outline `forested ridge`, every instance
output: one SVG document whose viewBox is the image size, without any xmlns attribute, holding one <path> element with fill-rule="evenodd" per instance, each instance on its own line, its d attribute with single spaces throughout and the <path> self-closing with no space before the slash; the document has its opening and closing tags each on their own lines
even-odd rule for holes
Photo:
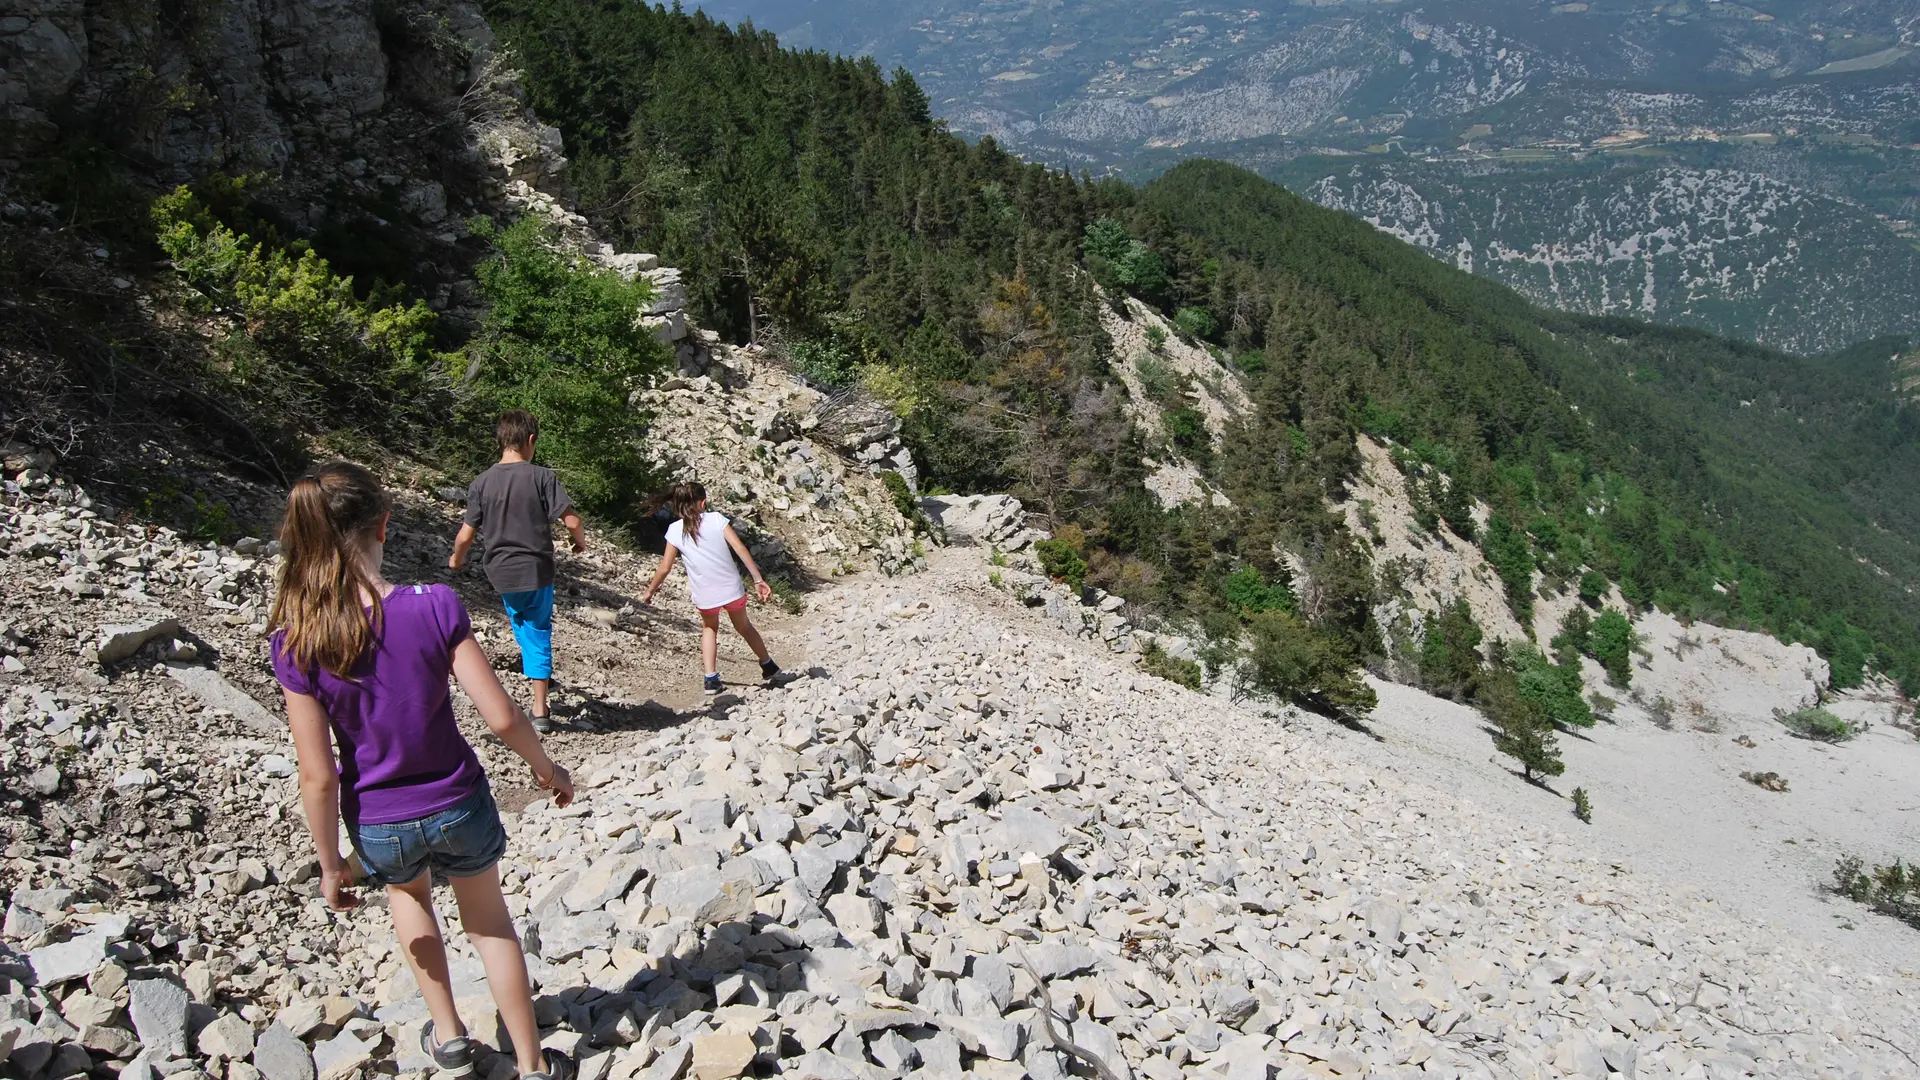
<svg viewBox="0 0 1920 1080">
<path fill-rule="evenodd" d="M 776 336 L 819 382 L 861 384 L 899 410 L 929 484 L 957 490 L 1009 488 L 1049 516 L 1087 580 L 1225 636 L 1250 628 L 1295 698 L 1340 707 L 1357 689 L 1344 672 L 1384 647 L 1368 550 L 1326 506 L 1358 466 L 1353 439 L 1362 431 L 1390 440 L 1433 514 L 1471 533 L 1470 495 L 1493 509 L 1479 541 L 1508 584 L 1516 615 L 1530 615 L 1536 567 L 1554 589 L 1598 570 L 1633 600 L 1814 643 L 1847 685 L 1870 663 L 1912 682 L 1920 673 L 1920 559 L 1915 550 L 1920 419 L 1891 396 L 1893 342 L 1808 361 L 1695 333 L 1550 313 L 1233 166 L 1192 161 L 1142 188 L 1067 176 L 947 134 L 908 72 L 884 73 L 870 61 L 782 49 L 772 35 L 642 3 L 496 0 L 486 10 L 524 73 L 532 107 L 564 133 L 583 212 L 621 244 L 654 251 L 687 270 L 698 316 L 731 337 Z M 1142 486 L 1142 438 L 1126 421 L 1099 316 L 1098 284 L 1156 306 L 1238 372 L 1256 404 L 1217 453 L 1197 456 L 1234 506 L 1161 509 Z M 1299 555 L 1315 586 L 1311 605 L 1293 598 L 1280 548 Z M 1277 600 L 1247 604 L 1249 581 Z"/>
</svg>

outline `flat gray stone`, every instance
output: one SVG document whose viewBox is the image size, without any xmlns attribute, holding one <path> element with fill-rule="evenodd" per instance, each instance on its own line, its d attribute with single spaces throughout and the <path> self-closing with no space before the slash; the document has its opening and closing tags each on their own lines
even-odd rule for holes
<svg viewBox="0 0 1920 1080">
<path fill-rule="evenodd" d="M 316 1080 L 316 1070 L 313 1057 L 305 1044 L 277 1022 L 270 1025 L 261 1033 L 253 1051 L 252 1062 L 267 1080 Z"/>
<path fill-rule="evenodd" d="M 355 1072 L 373 1059 L 373 1044 L 358 1038 L 350 1032 L 343 1032 L 314 1047 L 313 1061 L 319 1080 L 338 1080 Z"/>
<path fill-rule="evenodd" d="M 1014 858 L 1030 852 L 1043 860 L 1059 853 L 1065 847 L 1067 839 L 1065 832 L 1058 824 L 1041 812 L 1025 807 L 1015 805 L 1005 807 L 999 823 L 988 832 L 986 839 L 994 848 Z"/>
<path fill-rule="evenodd" d="M 0 935 L 16 941 L 32 938 L 46 931 L 48 923 L 41 915 L 17 905 L 10 905 L 6 911 L 4 922 L 0 924 Z"/>
<path fill-rule="evenodd" d="M 810 842 L 792 850 L 797 877 L 804 892 L 812 899 L 819 900 L 832 881 L 842 865 L 836 855 L 823 846 Z"/>
<path fill-rule="evenodd" d="M 255 1038 L 251 1025 L 236 1013 L 222 1013 L 199 1031 L 196 1041 L 201 1053 L 211 1058 L 238 1061 L 247 1060 L 254 1052 Z"/>
<path fill-rule="evenodd" d="M 638 857 L 629 854 L 607 857 L 580 876 L 562 899 L 568 912 L 577 913 L 600 910 L 614 900 L 625 897 L 644 870 L 644 865 Z"/>
<path fill-rule="evenodd" d="M 1004 1013 L 1012 1004 L 1014 992 L 1012 968 L 999 956 L 983 955 L 972 957 L 970 976 L 994 1003 L 998 1012 Z"/>
<path fill-rule="evenodd" d="M 1021 1026 L 1012 1020 L 961 1016 L 943 1016 L 936 1019 L 940 1027 L 953 1034 L 963 1048 L 1000 1061 L 1015 1061 L 1021 1044 Z"/>
<path fill-rule="evenodd" d="M 173 1057 L 185 1056 L 188 1051 L 187 1033 L 190 1001 L 188 993 L 182 986 L 165 980 L 147 979 L 129 983 L 129 1014 L 143 1047 Z"/>
<path fill-rule="evenodd" d="M 541 919 L 539 926 L 540 958 L 552 964 L 576 957 L 589 948 L 603 949 L 612 946 L 615 924 L 612 916 L 603 911 L 591 911 L 578 914 L 562 914 L 556 910 Z"/>
<path fill-rule="evenodd" d="M 59 793 L 63 780 L 63 775 L 55 765 L 46 765 L 29 773 L 28 786 L 36 794 L 44 798 L 51 798 Z"/>
<path fill-rule="evenodd" d="M 46 988 L 88 976 L 106 960 L 110 937 L 106 932 L 96 930 L 62 942 L 48 945 L 29 951 L 28 962 L 38 986 Z"/>
<path fill-rule="evenodd" d="M 697 925 L 745 919 L 753 914 L 758 882 L 727 878 L 718 870 L 696 869 L 678 871 L 662 876 L 650 892 L 652 902 L 667 909 L 671 917 L 691 919 Z"/>
<path fill-rule="evenodd" d="M 72 906 L 75 892 L 69 888 L 56 886 L 39 889 L 16 889 L 11 895 L 11 903 L 43 915 L 61 914 Z"/>
<path fill-rule="evenodd" d="M 256 700 L 227 680 L 220 672 L 209 667 L 175 662 L 166 664 L 168 675 L 183 685 L 209 708 L 227 710 L 249 728 L 260 734 L 277 738 L 284 737 L 285 725 Z"/>
<path fill-rule="evenodd" d="M 1088 947 L 1056 943 L 1045 943 L 1028 948 L 1025 953 L 1040 977 L 1047 979 L 1064 978 L 1090 971 L 1099 963 L 1099 954 Z"/>
<path fill-rule="evenodd" d="M 136 624 L 105 625 L 100 628 L 100 641 L 96 649 L 96 661 L 103 667 L 119 663 L 130 658 L 156 638 L 177 636 L 182 630 L 176 618 L 167 616 Z"/>
</svg>

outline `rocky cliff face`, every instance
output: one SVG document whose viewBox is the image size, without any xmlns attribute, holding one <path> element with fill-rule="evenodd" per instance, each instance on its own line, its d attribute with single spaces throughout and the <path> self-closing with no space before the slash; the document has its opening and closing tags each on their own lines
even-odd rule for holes
<svg viewBox="0 0 1920 1080">
<path fill-rule="evenodd" d="M 0 21 L 0 164 L 8 169 L 91 145 L 106 149 L 134 175 L 161 187 L 217 173 L 253 177 L 252 193 L 292 232 L 360 237 L 338 260 L 347 268 L 440 283 L 442 304 L 448 299 L 442 264 L 457 262 L 455 249 L 466 234 L 460 219 L 487 205 L 495 182 L 471 132 L 471 112 L 486 103 L 474 91 L 491 36 L 476 7 L 468 4 L 396 5 L 363 0 L 172 0 L 148 5 L 119 0 L 26 0 Z"/>
</svg>

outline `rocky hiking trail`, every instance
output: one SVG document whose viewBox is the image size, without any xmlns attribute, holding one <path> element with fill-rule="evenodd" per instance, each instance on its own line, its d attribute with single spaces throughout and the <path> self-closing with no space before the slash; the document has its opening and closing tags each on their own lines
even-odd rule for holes
<svg viewBox="0 0 1920 1080">
<path fill-rule="evenodd" d="M 1360 762 L 1296 717 L 1199 695 L 1142 674 L 1108 644 L 1078 638 L 991 579 L 980 549 L 936 549 L 915 577 L 850 576 L 817 587 L 800 617 L 756 607 L 794 681 L 774 691 L 743 685 L 710 705 L 695 699 L 693 625 L 676 582 L 653 611 L 629 607 L 652 560 L 601 544 L 563 567 L 556 756 L 575 767 L 581 797 L 565 811 L 531 798 L 517 764 L 471 729 L 510 814 L 506 885 L 529 946 L 546 1041 L 580 1056 L 585 1078 L 987 1076 L 1871 1077 L 1917 1075 L 1912 979 L 1837 963 L 1656 882 L 1574 853 L 1563 839 Z M 304 1080 L 420 1074 L 420 1003 L 377 897 L 345 916 L 317 900 L 286 740 L 258 634 L 271 558 L 265 545 L 218 548 L 94 514 L 76 487 L 27 475 L 4 521 L 6 882 L 0 1033 L 8 1074 L 30 1080 L 91 1076 Z M 437 580 L 452 511 L 424 497 L 406 497 L 389 569 L 394 580 Z M 499 1045 L 483 978 L 455 925 L 448 934 L 464 1016 L 482 1038 Z M 482 581 L 458 577 L 484 641 L 497 654 L 509 636 Z M 483 1062 L 489 1080 L 511 1077 L 509 1057 Z M 735 640 L 722 670 L 751 671 Z"/>
</svg>

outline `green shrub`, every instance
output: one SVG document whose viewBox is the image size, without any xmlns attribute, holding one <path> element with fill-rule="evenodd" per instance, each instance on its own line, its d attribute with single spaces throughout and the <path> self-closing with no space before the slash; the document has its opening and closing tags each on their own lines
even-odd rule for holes
<svg viewBox="0 0 1920 1080">
<path fill-rule="evenodd" d="M 1176 311 L 1174 319 L 1175 328 L 1184 336 L 1195 339 L 1211 338 L 1218 325 L 1211 312 L 1202 307 L 1181 307 Z"/>
<path fill-rule="evenodd" d="M 1195 463 L 1204 464 L 1211 459 L 1212 445 L 1204 415 L 1199 409 L 1189 406 L 1183 406 L 1164 411 L 1162 418 L 1174 447 Z"/>
<path fill-rule="evenodd" d="M 1476 537 L 1477 528 L 1472 513 L 1473 501 L 1467 485 L 1460 479 L 1446 476 L 1436 471 L 1430 479 L 1430 499 L 1435 512 L 1445 521 L 1457 536 L 1470 541 Z"/>
<path fill-rule="evenodd" d="M 336 275 L 327 261 L 302 245 L 281 246 L 237 232 L 222 222 L 193 189 L 183 186 L 153 201 L 149 214 L 159 244 L 183 280 L 215 307 L 239 317 L 241 328 L 218 353 L 227 365 L 226 376 L 292 429 L 308 433 L 335 426 L 394 433 L 423 425 L 432 392 L 448 386 L 429 341 L 437 318 L 421 301 L 408 306 L 363 301 L 356 296 L 351 278 Z"/>
<path fill-rule="evenodd" d="M 1178 388 L 1178 379 L 1166 361 L 1158 356 L 1148 355 L 1140 357 L 1136 365 L 1136 372 L 1144 392 L 1149 399 L 1164 404 L 1170 404 Z"/>
<path fill-rule="evenodd" d="M 1067 582 L 1077 589 L 1083 588 L 1088 567 L 1084 557 L 1070 542 L 1058 538 L 1039 541 L 1034 544 L 1035 554 L 1039 559 L 1044 573 L 1051 578 Z"/>
<path fill-rule="evenodd" d="M 1609 609 L 1593 620 L 1591 634 L 1591 655 L 1605 669 L 1612 684 L 1621 688 L 1630 685 L 1632 673 L 1632 655 L 1637 642 L 1637 636 L 1629 620 L 1620 612 Z"/>
<path fill-rule="evenodd" d="M 1228 606 L 1244 618 L 1272 610 L 1296 611 L 1296 599 L 1282 570 L 1277 580 L 1271 582 L 1254 566 L 1242 566 L 1228 576 L 1222 584 L 1222 594 Z"/>
<path fill-rule="evenodd" d="M 1890 865 L 1875 865 L 1869 872 L 1859 856 L 1849 855 L 1839 860 L 1834 872 L 1834 891 L 1881 914 L 1900 919 L 1920 929 L 1920 868 L 1897 859 Z"/>
<path fill-rule="evenodd" d="M 1543 709 L 1522 693 L 1516 676 L 1502 664 L 1488 664 L 1482 674 L 1475 695 L 1475 701 L 1494 728 L 1493 740 L 1496 750 L 1513 758 L 1520 764 L 1525 777 L 1530 783 L 1540 778 L 1562 775 L 1565 767 L 1559 755 L 1554 727 Z"/>
<path fill-rule="evenodd" d="M 1549 643 L 1563 663 L 1567 663 L 1569 658 L 1576 658 L 1582 655 L 1592 655 L 1593 650 L 1592 635 L 1592 617 L 1585 608 L 1575 607 L 1563 618 L 1559 633 Z"/>
<path fill-rule="evenodd" d="M 1156 353 L 1162 352 L 1169 337 L 1162 325 L 1156 322 L 1147 324 L 1144 334 L 1149 349 Z"/>
<path fill-rule="evenodd" d="M 1340 719 L 1358 719 L 1377 706 L 1377 695 L 1363 679 L 1356 665 L 1330 637 L 1315 630 L 1290 610 L 1269 610 L 1253 616 L 1248 623 L 1252 647 L 1244 663 L 1248 684 L 1259 691 Z"/>
<path fill-rule="evenodd" d="M 1198 662 L 1172 656 L 1163 650 L 1157 642 L 1150 642 L 1143 651 L 1139 664 L 1140 668 L 1148 674 L 1171 681 L 1198 691 L 1202 685 L 1202 668 Z"/>
<path fill-rule="evenodd" d="M 1608 582 L 1605 575 L 1596 570 L 1586 570 L 1578 580 L 1578 594 L 1581 600 L 1590 607 L 1599 607 L 1606 595 L 1608 588 Z"/>
<path fill-rule="evenodd" d="M 788 615 L 798 615 L 804 613 L 805 605 L 801 593 L 793 584 L 789 577 L 783 573 L 768 573 L 765 578 L 774 595 L 775 600 Z"/>
<path fill-rule="evenodd" d="M 802 340 L 789 346 L 787 350 L 788 360 L 796 372 L 815 384 L 833 388 L 845 387 L 856 381 L 859 366 L 850 351 L 837 342 L 822 340 Z"/>
<path fill-rule="evenodd" d="M 1509 656 L 1521 694 L 1541 709 L 1548 721 L 1559 728 L 1592 727 L 1597 722 L 1590 706 L 1583 696 L 1583 686 L 1578 667 L 1556 665 L 1536 649 L 1523 644 L 1512 650 Z"/>
<path fill-rule="evenodd" d="M 1094 276 L 1104 284 L 1121 288 L 1136 295 L 1158 292 L 1168 284 L 1166 264 L 1142 241 L 1132 238 L 1122 223 L 1110 218 L 1103 218 L 1090 224 L 1084 232 L 1083 247 Z"/>
<path fill-rule="evenodd" d="M 1207 674 L 1214 677 L 1238 661 L 1242 628 L 1242 621 L 1233 614 L 1218 610 L 1205 612 L 1201 618 L 1201 627 L 1205 640 L 1199 651 L 1200 659 Z"/>
<path fill-rule="evenodd" d="M 1572 790 L 1573 813 L 1577 819 L 1586 824 L 1591 824 L 1592 818 L 1592 807 L 1590 799 L 1584 787 L 1577 787 Z"/>
<path fill-rule="evenodd" d="M 1482 666 L 1479 650 L 1484 635 L 1464 598 L 1458 598 L 1427 620 L 1421 641 L 1418 664 L 1421 683 L 1431 692 L 1462 700 L 1472 693 Z"/>
<path fill-rule="evenodd" d="M 905 479 L 898 471 L 885 470 L 880 473 L 880 478 L 896 509 L 910 525 L 916 535 L 936 536 L 937 528 L 927 516 Z M 1006 565 L 1003 556 L 997 565 Z"/>
<path fill-rule="evenodd" d="M 472 223 L 475 233 L 493 242 L 494 254 L 475 269 L 489 312 L 471 348 L 478 365 L 476 385 L 499 408 L 525 408 L 541 419 L 541 454 L 561 473 L 577 502 L 592 512 L 616 518 L 630 517 L 656 482 L 641 450 L 648 426 L 645 417 L 628 406 L 628 398 L 644 377 L 664 369 L 671 352 L 638 323 L 636 316 L 653 295 L 645 279 L 631 282 L 564 249 L 553 226 L 529 216 L 501 230 L 483 218 Z"/>
<path fill-rule="evenodd" d="M 1502 580 L 1507 601 L 1512 612 L 1523 626 L 1531 626 L 1534 598 L 1532 580 L 1536 564 L 1526 533 L 1516 527 L 1503 515 L 1495 514 L 1490 517 L 1486 532 L 1481 541 L 1483 552 Z"/>
<path fill-rule="evenodd" d="M 1797 737 L 1829 743 L 1838 743 L 1848 741 L 1865 729 L 1865 725 L 1853 725 L 1821 707 L 1809 707 L 1790 712 L 1776 710 L 1775 717 Z"/>
</svg>

